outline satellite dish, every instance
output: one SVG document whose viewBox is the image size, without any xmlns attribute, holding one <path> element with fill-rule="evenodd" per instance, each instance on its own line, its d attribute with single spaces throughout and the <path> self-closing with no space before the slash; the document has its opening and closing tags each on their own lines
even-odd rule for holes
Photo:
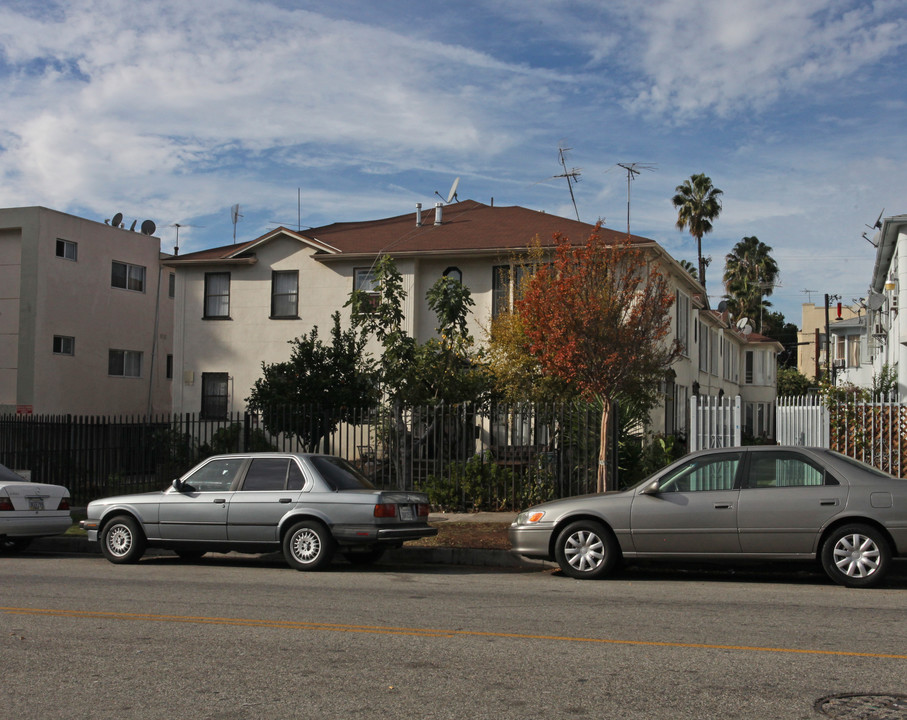
<svg viewBox="0 0 907 720">
<path fill-rule="evenodd" d="M 886 299 L 884 294 L 872 292 L 871 291 L 867 300 L 867 305 L 870 310 L 877 311 L 881 309 L 884 304 Z"/>
<path fill-rule="evenodd" d="M 144 220 L 141 226 L 141 230 L 142 234 L 147 235 L 153 235 L 156 230 L 156 224 L 151 220 Z"/>
<path fill-rule="evenodd" d="M 113 216 L 111 223 L 113 227 L 119 227 L 122 222 L 123 218 L 123 214 L 119 212 Z"/>
<path fill-rule="evenodd" d="M 745 317 L 742 317 L 737 321 L 736 326 L 744 335 L 750 335 L 753 331 L 753 327 L 749 319 Z"/>
<path fill-rule="evenodd" d="M 133 221 L 130 227 L 130 231 L 135 231 L 137 220 L 133 220 Z"/>
<path fill-rule="evenodd" d="M 453 182 L 447 197 L 446 199 L 446 203 L 450 204 L 452 200 L 457 197 L 457 190 L 460 179 L 458 176 Z"/>
<path fill-rule="evenodd" d="M 866 226 L 871 229 L 875 229 L 879 230 L 882 228 L 882 224 L 881 220 L 884 213 L 884 207 L 878 217 L 875 223 L 871 226 Z"/>
<path fill-rule="evenodd" d="M 727 309 L 727 302 L 723 300 L 721 301 L 720 301 L 717 307 L 717 311 L 720 313 L 724 313 Z"/>
</svg>

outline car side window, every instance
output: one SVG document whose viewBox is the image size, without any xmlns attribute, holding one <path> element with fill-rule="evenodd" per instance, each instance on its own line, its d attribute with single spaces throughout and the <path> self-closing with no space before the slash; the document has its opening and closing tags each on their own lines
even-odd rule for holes
<svg viewBox="0 0 907 720">
<path fill-rule="evenodd" d="M 242 486 L 242 491 L 272 491 L 285 489 L 290 462 L 289 458 L 254 458 L 251 463 Z"/>
<path fill-rule="evenodd" d="M 241 458 L 224 458 L 213 460 L 204 465 L 186 479 L 185 482 L 187 489 L 199 492 L 219 492 L 229 490 L 245 460 Z"/>
<path fill-rule="evenodd" d="M 728 453 L 695 458 L 673 470 L 659 480 L 659 492 L 690 492 L 724 490 L 730 490 L 734 488 L 738 469 L 741 461 L 742 453 Z"/>
<path fill-rule="evenodd" d="M 798 453 L 786 451 L 752 453 L 746 484 L 748 488 L 770 488 L 838 485 L 838 481 L 812 460 Z"/>
<path fill-rule="evenodd" d="M 302 490 L 305 485 L 305 478 L 297 462 L 291 459 L 287 480 L 287 490 Z"/>
</svg>

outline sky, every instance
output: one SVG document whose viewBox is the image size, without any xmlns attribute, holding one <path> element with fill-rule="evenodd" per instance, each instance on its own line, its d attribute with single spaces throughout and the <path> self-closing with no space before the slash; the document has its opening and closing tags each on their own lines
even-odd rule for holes
<svg viewBox="0 0 907 720">
<path fill-rule="evenodd" d="M 907 6 L 905 0 L 509 0 L 412 3 L 408 0 L 142 0 L 0 0 L 0 207 L 43 206 L 104 222 L 120 211 L 126 224 L 154 221 L 165 252 L 172 252 L 179 232 L 180 253 L 233 243 L 251 240 L 280 225 L 295 228 L 395 216 L 445 200 L 456 177 L 458 199 L 525 207 L 625 230 L 629 219 L 631 232 L 657 241 L 679 260 L 697 261 L 695 240 L 676 227 L 675 188 L 695 173 L 705 173 L 722 192 L 722 212 L 703 242 L 703 254 L 713 258 L 706 277 L 713 308 L 721 300 L 724 257 L 742 237 L 755 236 L 771 247 L 781 273 L 770 301 L 797 325 L 802 304 L 837 295 L 846 305 L 867 294 L 875 257 L 871 227 L 878 217 L 907 213 Z M 577 171 L 572 205 L 565 171 Z M 630 185 L 624 164 L 639 163 Z M 230 212 L 240 205 L 235 229 Z"/>
</svg>

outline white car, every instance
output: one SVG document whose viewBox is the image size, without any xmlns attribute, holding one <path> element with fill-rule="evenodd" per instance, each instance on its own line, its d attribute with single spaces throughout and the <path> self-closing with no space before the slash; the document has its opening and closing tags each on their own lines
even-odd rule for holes
<svg viewBox="0 0 907 720">
<path fill-rule="evenodd" d="M 58 485 L 30 482 L 0 464 L 0 551 L 20 551 L 27 547 L 31 540 L 36 537 L 62 534 L 72 526 L 70 511 L 70 494 L 67 488 Z"/>
</svg>

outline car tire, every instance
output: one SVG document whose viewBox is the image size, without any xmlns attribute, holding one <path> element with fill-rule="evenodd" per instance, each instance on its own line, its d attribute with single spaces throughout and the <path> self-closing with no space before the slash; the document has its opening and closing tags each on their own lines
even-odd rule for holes
<svg viewBox="0 0 907 720">
<path fill-rule="evenodd" d="M 146 545 L 146 539 L 137 521 L 130 516 L 117 516 L 105 524 L 100 535 L 101 551 L 110 562 L 118 564 L 136 563 L 144 553 Z"/>
<path fill-rule="evenodd" d="M 374 547 L 363 550 L 350 550 L 343 553 L 344 558 L 350 563 L 355 565 L 364 566 L 373 564 L 381 559 L 385 552 L 385 548 L 381 547 Z"/>
<path fill-rule="evenodd" d="M 24 551 L 30 544 L 33 539 L 29 537 L 5 537 L 0 540 L 0 551 L 12 553 L 16 553 Z"/>
<path fill-rule="evenodd" d="M 619 547 L 613 535 L 603 524 L 593 521 L 581 520 L 568 525 L 559 534 L 555 543 L 555 556 L 559 566 L 564 574 L 577 579 L 598 579 L 607 576 L 614 568 L 619 558 Z"/>
<path fill-rule="evenodd" d="M 335 541 L 326 527 L 318 521 L 303 521 L 292 526 L 285 534 L 282 545 L 285 558 L 287 562 L 292 568 L 303 571 L 312 571 L 322 569 L 330 563 L 336 548 Z"/>
<path fill-rule="evenodd" d="M 833 581 L 847 587 L 863 588 L 873 586 L 879 583 L 887 573 L 891 564 L 891 552 L 889 544 L 883 534 L 872 526 L 860 524 L 840 526 L 830 533 L 823 544 L 821 551 L 821 561 L 824 570 Z"/>
</svg>

